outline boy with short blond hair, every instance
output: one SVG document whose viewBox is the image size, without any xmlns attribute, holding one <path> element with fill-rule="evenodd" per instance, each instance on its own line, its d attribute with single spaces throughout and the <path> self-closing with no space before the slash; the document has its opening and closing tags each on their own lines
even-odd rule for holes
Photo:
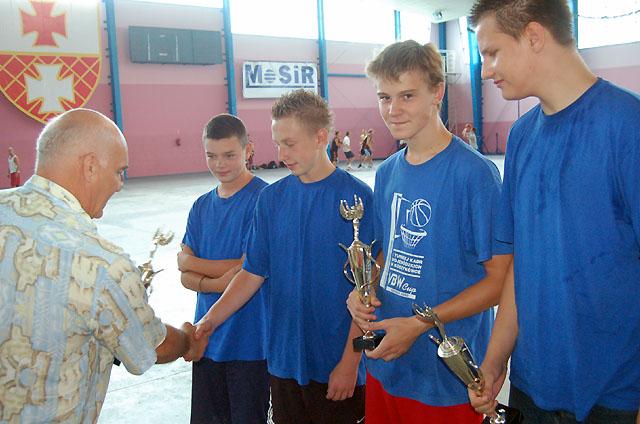
<svg viewBox="0 0 640 424">
<path fill-rule="evenodd" d="M 274 423 L 355 424 L 364 416 L 364 368 L 361 355 L 352 348 L 352 339 L 362 334 L 353 323 L 343 303 L 351 288 L 341 272 L 347 256 L 338 248 L 338 243 L 349 245 L 353 239 L 353 225 L 341 217 L 339 211 L 340 200 L 353 201 L 354 195 L 362 198 L 366 212 L 360 227 L 360 238 L 369 244 L 373 238 L 372 191 L 364 183 L 333 165 L 325 153 L 331 124 L 331 115 L 324 100 L 316 94 L 300 90 L 282 96 L 272 107 L 272 135 L 278 147 L 279 160 L 285 163 L 291 174 L 266 188 L 259 196 L 243 267 L 222 297 L 199 322 L 197 336 L 210 334 L 261 287 L 267 276 L 268 320 L 268 341 L 267 355 L 271 384 Z"/>
</svg>

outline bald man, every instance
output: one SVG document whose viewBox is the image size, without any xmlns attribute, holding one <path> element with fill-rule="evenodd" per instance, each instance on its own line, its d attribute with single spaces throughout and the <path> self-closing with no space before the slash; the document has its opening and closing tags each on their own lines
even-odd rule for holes
<svg viewBox="0 0 640 424">
<path fill-rule="evenodd" d="M 35 174 L 20 189 L 0 191 L 0 422 L 64 422 L 83 423 L 96 421 L 105 397 L 112 363 L 117 358 L 132 374 L 141 374 L 154 364 L 172 361 L 199 347 L 191 338 L 193 327 L 186 322 L 180 330 L 160 322 L 149 305 L 138 269 L 121 249 L 98 235 L 93 219 L 101 217 L 108 199 L 122 188 L 124 172 L 128 164 L 126 140 L 112 121 L 94 110 L 76 109 L 63 114 L 48 123 L 38 138 Z"/>
</svg>

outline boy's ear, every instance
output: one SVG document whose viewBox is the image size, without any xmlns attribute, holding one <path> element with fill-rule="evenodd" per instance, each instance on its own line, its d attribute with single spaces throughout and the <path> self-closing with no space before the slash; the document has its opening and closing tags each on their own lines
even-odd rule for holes
<svg viewBox="0 0 640 424">
<path fill-rule="evenodd" d="M 326 146 L 328 142 L 328 137 L 329 133 L 327 129 L 325 128 L 320 128 L 316 133 L 316 140 L 318 145 L 326 147 Z"/>
<path fill-rule="evenodd" d="M 527 44 L 532 50 L 533 52 L 538 53 L 542 50 L 547 40 L 547 31 L 544 26 L 537 22 L 533 21 L 527 24 L 524 28 L 522 36 Z"/>
<path fill-rule="evenodd" d="M 445 88 L 446 86 L 444 82 L 441 82 L 435 87 L 437 104 L 441 104 L 443 100 L 445 92 Z"/>
</svg>

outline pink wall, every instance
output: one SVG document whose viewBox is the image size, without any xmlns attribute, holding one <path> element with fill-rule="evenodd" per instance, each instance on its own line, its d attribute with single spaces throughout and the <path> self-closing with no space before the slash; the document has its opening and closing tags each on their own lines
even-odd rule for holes
<svg viewBox="0 0 640 424">
<path fill-rule="evenodd" d="M 129 61 L 128 27 L 133 25 L 214 30 L 222 30 L 222 14 L 220 9 L 180 6 L 119 0 L 116 5 L 116 17 L 124 130 L 130 149 L 130 177 L 206 171 L 202 153 L 201 128 L 212 115 L 227 111 L 227 95 L 224 65 L 202 66 L 135 64 Z M 234 39 L 237 104 L 238 114 L 245 122 L 256 147 L 255 164 L 276 160 L 276 149 L 270 135 L 270 109 L 274 99 L 243 99 L 241 87 L 241 63 L 248 60 L 299 61 L 317 61 L 318 52 L 316 40 L 236 35 Z M 374 87 L 367 78 L 341 77 L 329 77 L 329 98 L 337 130 L 350 130 L 355 141 L 362 128 L 372 128 L 375 132 L 374 156 L 386 157 L 393 148 L 393 140 L 378 114 Z M 596 73 L 624 87 L 640 92 L 640 43 L 582 50 L 581 54 Z M 0 99 L 0 152 L 5 156 L 8 145 L 13 145 L 23 161 L 23 180 L 29 177 L 33 170 L 35 140 L 43 125 L 17 110 L 7 99 Z M 517 102 L 506 102 L 490 83 L 483 85 L 486 144 L 488 151 L 503 151 L 509 127 L 518 116 Z M 459 78 L 449 84 L 449 114 L 455 131 L 459 131 L 463 123 L 472 120 L 468 68 L 460 46 L 461 36 L 456 21 L 448 23 L 448 47 L 458 51 Z M 330 73 L 363 74 L 365 65 L 381 46 L 341 42 L 328 42 L 328 68 Z M 109 64 L 106 55 L 102 63 L 100 83 L 86 106 L 111 116 L 111 92 L 109 84 Z M 520 115 L 534 105 L 535 98 L 520 101 Z M 1 177 L 0 187 L 8 186 L 8 179 Z M 106 34 L 103 34 L 102 47 L 106 54 Z M 437 38 L 437 26 L 433 26 L 432 39 Z M 6 175 L 4 161 L 0 175 Z"/>
<path fill-rule="evenodd" d="M 224 65 L 202 66 L 135 64 L 129 60 L 128 26 L 148 26 L 222 31 L 222 14 L 220 9 L 138 2 L 130 0 L 119 0 L 116 4 L 116 18 L 120 82 L 124 132 L 129 146 L 130 166 L 128 176 L 133 177 L 206 171 L 201 142 L 201 130 L 211 116 L 227 111 L 226 71 Z M 277 159 L 277 151 L 271 139 L 270 124 L 270 110 L 274 99 L 242 99 L 241 66 L 243 61 L 260 60 L 317 62 L 318 53 L 316 40 L 236 35 L 234 40 L 237 104 L 238 115 L 243 119 L 256 146 L 255 165 Z M 385 157 L 393 146 L 393 141 L 379 116 L 374 88 L 366 78 L 330 77 L 329 82 L 330 107 L 335 115 L 336 128 L 343 132 L 349 128 L 354 136 L 363 128 L 372 128 L 375 132 L 374 156 Z M 13 145 L 23 161 L 23 180 L 29 177 L 33 171 L 35 140 L 43 125 L 25 115 L 4 99 L 0 97 L 0 125 L 2 132 L 0 139 L 0 150 L 5 156 L 8 145 Z M 328 42 L 329 72 L 363 74 L 364 65 L 372 58 L 377 45 Z M 85 107 L 96 109 L 112 117 L 109 62 L 106 53 L 107 42 L 105 33 L 102 46 L 104 52 L 100 82 L 93 96 Z M 0 187 L 8 187 L 8 178 L 0 180 Z M 101 15 L 104 20 L 105 13 L 102 6 Z"/>
</svg>

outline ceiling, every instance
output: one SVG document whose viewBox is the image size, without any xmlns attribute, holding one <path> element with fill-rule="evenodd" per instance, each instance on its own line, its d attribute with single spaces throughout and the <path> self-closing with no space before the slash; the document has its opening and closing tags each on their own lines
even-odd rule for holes
<svg viewBox="0 0 640 424">
<path fill-rule="evenodd" d="M 444 22 L 449 20 L 456 19 L 462 16 L 467 16 L 475 0 L 374 0 L 376 1 L 390 5 L 397 10 L 428 15 L 434 23 Z"/>
</svg>

